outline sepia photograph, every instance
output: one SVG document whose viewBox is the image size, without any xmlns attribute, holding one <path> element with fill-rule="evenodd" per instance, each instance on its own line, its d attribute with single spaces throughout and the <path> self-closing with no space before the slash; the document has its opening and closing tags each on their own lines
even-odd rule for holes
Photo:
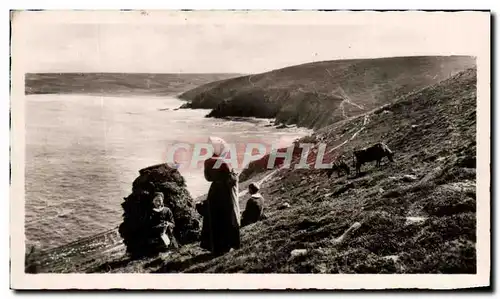
<svg viewBox="0 0 500 299">
<path fill-rule="evenodd" d="M 11 174 L 10 223 L 11 289 L 362 289 L 409 288 L 448 289 L 490 286 L 490 13 L 486 11 L 423 12 L 415 11 L 186 11 L 165 10 L 23 11 L 11 11 Z"/>
</svg>

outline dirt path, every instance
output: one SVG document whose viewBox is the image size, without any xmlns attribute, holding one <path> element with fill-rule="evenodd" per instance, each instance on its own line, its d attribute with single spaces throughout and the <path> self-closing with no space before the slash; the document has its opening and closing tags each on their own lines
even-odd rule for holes
<svg viewBox="0 0 500 299">
<path fill-rule="evenodd" d="M 255 84 L 250 80 L 252 79 L 254 75 L 250 75 L 249 77 L 248 75 L 248 81 L 254 88 Z"/>
</svg>

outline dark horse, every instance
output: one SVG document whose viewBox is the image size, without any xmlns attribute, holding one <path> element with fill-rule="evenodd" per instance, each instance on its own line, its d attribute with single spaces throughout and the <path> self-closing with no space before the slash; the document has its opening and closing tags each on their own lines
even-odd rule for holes
<svg viewBox="0 0 500 299">
<path fill-rule="evenodd" d="M 353 160 L 353 167 L 355 164 L 356 170 L 356 175 L 359 175 L 362 164 L 376 160 L 376 167 L 380 167 L 380 163 L 383 157 L 387 157 L 389 161 L 394 162 L 393 158 L 394 154 L 389 148 L 388 146 L 381 142 L 379 142 L 369 147 L 359 150 L 354 151 Z"/>
</svg>

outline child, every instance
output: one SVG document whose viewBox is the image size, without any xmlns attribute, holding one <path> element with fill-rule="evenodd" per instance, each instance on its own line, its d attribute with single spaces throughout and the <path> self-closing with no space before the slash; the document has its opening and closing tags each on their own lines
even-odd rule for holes
<svg viewBox="0 0 500 299">
<path fill-rule="evenodd" d="M 207 202 L 205 201 L 201 201 L 203 202 L 197 202 L 195 206 L 198 213 L 204 218 L 207 213 L 208 208 L 207 206 Z"/>
<path fill-rule="evenodd" d="M 175 223 L 172 211 L 168 208 L 164 206 L 163 199 L 164 201 L 164 195 L 160 192 L 156 192 L 153 201 L 153 210 L 152 208 L 150 219 L 153 232 L 153 237 L 156 238 L 160 237 L 167 248 L 172 242 L 175 248 L 177 246 L 173 236 L 173 230 L 175 226 Z"/>
<path fill-rule="evenodd" d="M 259 192 L 259 187 L 257 183 L 251 183 L 248 188 L 249 194 L 251 194 L 250 199 L 246 202 L 246 207 L 242 215 L 241 226 L 249 225 L 258 221 L 266 218 L 263 213 L 264 203 L 264 199 Z"/>
</svg>

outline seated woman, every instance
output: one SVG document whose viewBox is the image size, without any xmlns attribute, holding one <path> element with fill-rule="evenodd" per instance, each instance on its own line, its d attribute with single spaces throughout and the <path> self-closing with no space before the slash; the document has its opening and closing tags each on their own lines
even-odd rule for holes
<svg viewBox="0 0 500 299">
<path fill-rule="evenodd" d="M 203 202 L 196 203 L 195 207 L 198 213 L 204 218 L 207 213 L 207 211 L 208 209 L 206 201 L 201 201 Z"/>
<path fill-rule="evenodd" d="M 152 202 L 153 204 L 153 208 L 150 215 L 150 219 L 151 237 L 154 239 L 161 239 L 165 247 L 169 247 L 171 243 L 175 248 L 177 245 L 173 235 L 173 231 L 175 224 L 174 217 L 172 211 L 168 208 L 164 206 L 164 195 L 160 192 L 156 192 Z"/>
<path fill-rule="evenodd" d="M 251 195 L 250 199 L 246 202 L 246 207 L 242 214 L 241 227 L 243 227 L 267 218 L 263 213 L 264 207 L 264 199 L 259 192 L 260 186 L 256 183 L 251 183 L 248 188 L 249 194 Z"/>
</svg>

